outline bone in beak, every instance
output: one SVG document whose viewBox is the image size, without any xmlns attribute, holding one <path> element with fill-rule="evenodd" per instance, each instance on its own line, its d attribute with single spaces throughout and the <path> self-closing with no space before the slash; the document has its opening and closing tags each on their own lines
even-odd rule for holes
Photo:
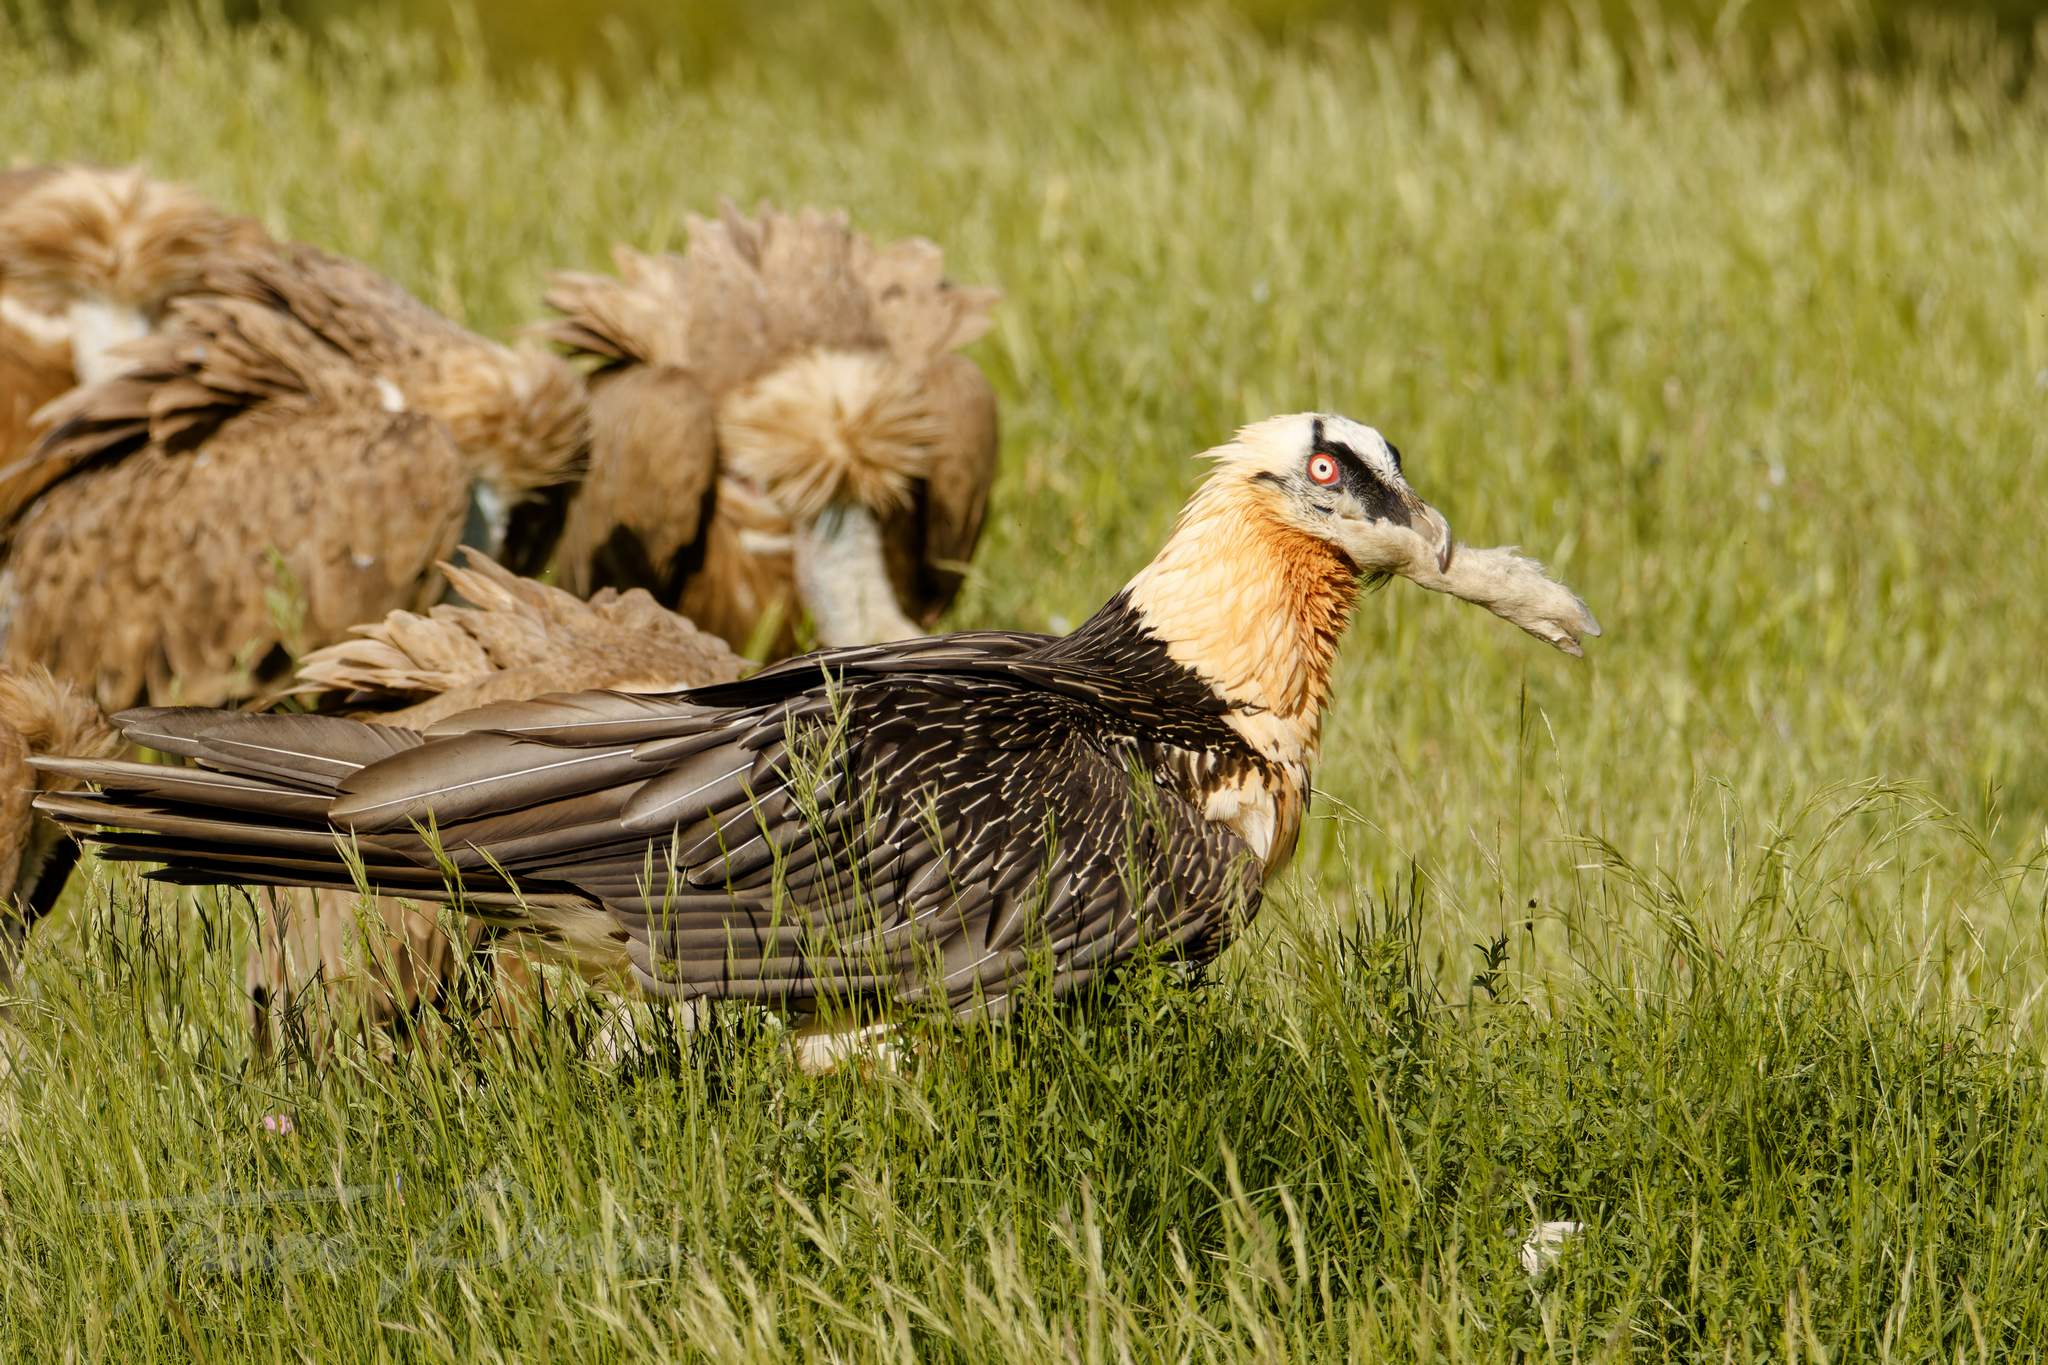
<svg viewBox="0 0 2048 1365">
<path fill-rule="evenodd" d="M 1456 547 L 1453 533 L 1445 517 L 1433 507 L 1409 491 L 1405 491 L 1403 499 L 1409 514 L 1409 526 L 1420 540 L 1425 553 L 1415 557 L 1412 568 L 1400 571 L 1426 586 L 1434 586 L 1426 580 L 1441 577 L 1448 572 Z"/>
<path fill-rule="evenodd" d="M 1507 547 L 1458 547 L 1454 563 L 1447 539 L 1434 566 L 1425 558 L 1408 576 L 1421 587 L 1455 596 L 1482 607 L 1568 655 L 1582 656 L 1582 639 L 1601 635 L 1601 628 L 1583 601 L 1571 589 L 1551 578 L 1541 564 Z"/>
</svg>

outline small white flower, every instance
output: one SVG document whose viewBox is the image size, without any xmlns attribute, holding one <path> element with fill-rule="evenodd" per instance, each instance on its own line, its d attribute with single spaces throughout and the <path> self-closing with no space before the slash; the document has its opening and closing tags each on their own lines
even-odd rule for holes
<svg viewBox="0 0 2048 1365">
<path fill-rule="evenodd" d="M 1549 1270 L 1560 1256 L 1567 1241 L 1584 1230 L 1582 1222 L 1562 1220 L 1536 1223 L 1520 1247 L 1519 1257 L 1522 1268 L 1532 1277 L 1539 1277 Z"/>
</svg>

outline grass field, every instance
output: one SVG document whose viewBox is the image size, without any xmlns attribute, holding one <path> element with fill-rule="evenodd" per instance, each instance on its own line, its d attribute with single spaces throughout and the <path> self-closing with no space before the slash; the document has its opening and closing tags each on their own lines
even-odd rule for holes
<svg viewBox="0 0 2048 1365">
<path fill-rule="evenodd" d="M 2000 1359 L 2048 1351 L 2048 725 L 2048 546 L 2040 491 L 2048 468 L 2048 97 L 1977 29 L 1929 22 L 1886 75 L 1848 70 L 1789 41 L 1768 54 L 1653 41 L 1627 54 L 1569 28 L 1441 46 L 1340 28 L 1273 45 L 1217 16 L 1109 21 L 1060 1 L 998 19 L 910 18 L 833 51 L 812 31 L 727 59 L 707 84 L 668 74 L 611 94 L 532 81 L 514 93 L 396 36 L 359 28 L 317 47 L 286 28 L 100 30 L 77 59 L 35 42 L 0 42 L 0 148 L 15 158 L 141 159 L 291 233 L 376 262 L 440 307 L 492 331 L 534 318 L 547 269 L 600 264 L 614 239 L 660 248 L 720 197 L 843 204 L 871 231 L 939 238 L 957 277 L 1004 286 L 1000 325 L 975 351 L 1002 394 L 1006 465 L 976 574 L 951 622 L 1058 630 L 1081 619 L 1152 553 L 1198 473 L 1188 457 L 1254 416 L 1320 406 L 1373 422 L 1402 444 L 1415 485 L 1472 544 L 1519 542 L 1583 592 L 1608 632 L 1574 664 L 1476 611 L 1396 585 L 1366 600 L 1344 656 L 1311 827 L 1261 920 L 1198 990 L 1141 974 L 1098 1011 L 1036 1010 L 1003 1031 L 927 1029 L 901 1074 L 798 1077 L 766 1034 L 737 1026 L 680 1048 L 656 1020 L 643 1055 L 621 1068 L 580 1059 L 584 1009 L 516 1048 L 457 1024 L 427 1052 L 257 1073 L 237 1013 L 246 901 L 180 898 L 98 870 L 35 944 L 0 1144 L 0 1359 L 624 1359 Z M 1540 1282 L 1517 1263 L 1532 1221 L 1587 1225 Z"/>
</svg>

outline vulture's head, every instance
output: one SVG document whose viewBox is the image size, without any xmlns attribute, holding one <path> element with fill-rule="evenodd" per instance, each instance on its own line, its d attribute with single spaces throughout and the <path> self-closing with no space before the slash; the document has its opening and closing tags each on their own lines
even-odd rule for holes
<svg viewBox="0 0 2048 1365">
<path fill-rule="evenodd" d="M 1214 452 L 1222 487 L 1283 526 L 1334 548 L 1360 575 L 1377 576 L 1449 569 L 1454 551 L 1452 532 L 1445 518 L 1417 495 L 1405 479 L 1399 450 L 1375 429 L 1343 417 L 1310 413 L 1270 418 L 1241 429 L 1235 442 Z"/>
<path fill-rule="evenodd" d="M 978 368 L 957 353 L 911 359 L 878 348 L 812 348 L 730 396 L 719 411 L 720 454 L 730 469 L 766 493 L 791 523 L 796 587 L 824 644 L 851 645 L 915 636 L 932 624 L 956 591 L 978 531 L 995 459 L 997 437 L 993 394 Z"/>
<path fill-rule="evenodd" d="M 57 330 L 69 341 L 80 382 L 92 382 L 120 368 L 110 350 L 151 330 L 173 298 L 199 289 L 209 264 L 223 254 L 268 240 L 254 220 L 228 215 L 183 186 L 152 179 L 138 169 L 65 166 L 36 177 L 0 208 L 0 304 L 18 325 Z"/>
<path fill-rule="evenodd" d="M 469 464 L 474 481 L 471 525 L 465 533 L 465 542 L 522 573 L 539 573 L 559 532 L 567 498 L 583 472 L 590 445 L 588 397 L 582 375 L 562 359 L 534 343 L 508 347 L 479 341 L 448 347 L 435 354 L 425 374 L 402 399 L 442 421 Z"/>
<path fill-rule="evenodd" d="M 1408 486 L 1398 451 L 1374 429 L 1340 416 L 1310 413 L 1269 418 L 1241 429 L 1234 440 L 1207 453 L 1214 466 L 1161 551 L 1096 620 L 1115 622 L 1123 610 L 1134 612 L 1138 626 L 1232 706 L 1231 722 L 1256 749 L 1279 761 L 1313 756 L 1337 644 L 1346 629 L 1361 580 L 1392 575 L 1476 603 L 1568 654 L 1579 655 L 1581 637 L 1601 633 L 1582 600 L 1546 574 L 1541 565 L 1508 549 L 1457 547 L 1446 520 Z"/>
</svg>

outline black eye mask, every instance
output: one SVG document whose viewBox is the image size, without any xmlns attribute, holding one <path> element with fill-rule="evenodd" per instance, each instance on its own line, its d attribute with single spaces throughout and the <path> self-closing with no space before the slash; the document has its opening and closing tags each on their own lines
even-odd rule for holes
<svg viewBox="0 0 2048 1365">
<path fill-rule="evenodd" d="M 1342 473 L 1338 487 L 1353 496 L 1371 518 L 1406 527 L 1412 525 L 1411 514 L 1405 501 L 1359 458 L 1349 445 L 1326 436 L 1323 422 L 1319 419 L 1313 424 L 1311 455 L 1326 455 L 1336 460 Z M 1400 456 L 1389 443 L 1396 469 L 1400 469 Z"/>
</svg>

